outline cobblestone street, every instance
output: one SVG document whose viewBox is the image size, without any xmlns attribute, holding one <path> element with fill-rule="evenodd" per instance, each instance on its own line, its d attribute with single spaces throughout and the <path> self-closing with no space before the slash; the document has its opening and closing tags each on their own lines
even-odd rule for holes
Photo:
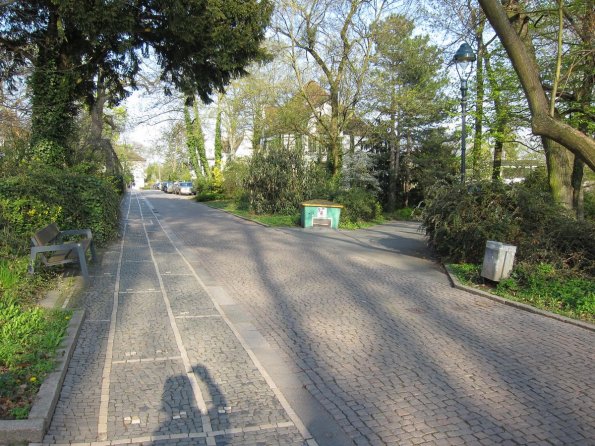
<svg viewBox="0 0 595 446">
<path fill-rule="evenodd" d="M 260 445 L 595 445 L 595 332 L 499 304 L 451 287 L 440 267 L 429 258 L 423 238 L 412 223 L 391 223 L 353 232 L 267 228 L 182 198 L 152 191 L 130 193 L 123 204 L 123 238 L 103 253 L 101 264 L 91 268 L 92 281 L 81 299 L 87 313 L 56 411 L 43 444 Z"/>
</svg>

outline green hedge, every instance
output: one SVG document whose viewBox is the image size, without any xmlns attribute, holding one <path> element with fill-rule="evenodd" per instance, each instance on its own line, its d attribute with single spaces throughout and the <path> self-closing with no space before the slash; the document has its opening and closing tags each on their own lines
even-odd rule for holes
<svg viewBox="0 0 595 446">
<path fill-rule="evenodd" d="M 99 177 L 72 172 L 49 169 L 37 169 L 0 180 L 0 229 L 10 234 L 12 240 L 28 248 L 30 235 L 42 227 L 55 221 L 61 229 L 84 228 L 91 228 L 95 239 L 100 246 L 117 235 L 119 215 L 119 201 L 118 180 L 108 177 Z"/>
</svg>

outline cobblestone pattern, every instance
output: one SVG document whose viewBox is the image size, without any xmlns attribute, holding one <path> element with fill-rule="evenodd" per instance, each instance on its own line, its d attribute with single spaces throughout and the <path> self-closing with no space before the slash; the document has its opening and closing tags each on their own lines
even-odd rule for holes
<svg viewBox="0 0 595 446">
<path fill-rule="evenodd" d="M 281 405 L 277 401 L 272 391 L 235 337 L 230 336 L 229 328 L 221 318 L 179 319 L 178 324 L 182 336 L 188 349 L 188 354 L 194 366 L 194 372 L 199 378 L 199 384 L 206 401 L 213 405 L 209 413 L 213 430 L 223 430 L 235 427 L 249 427 L 286 422 L 290 421 Z"/>
<path fill-rule="evenodd" d="M 304 385 L 325 406 L 357 445 L 472 444 L 592 445 L 595 438 L 595 390 L 592 378 L 595 353 L 595 337 L 592 332 L 505 306 L 449 287 L 444 279 L 439 280 L 374 261 L 374 251 L 354 256 L 347 245 L 310 232 L 273 230 L 246 223 L 206 208 L 152 199 L 161 210 L 162 220 L 194 254 L 192 261 L 229 289 L 233 298 L 247 306 L 269 344 L 278 346 L 304 373 Z"/>
<path fill-rule="evenodd" d="M 132 199 L 130 210 L 124 210 L 126 228 L 123 245 L 116 244 L 104 253 L 101 265 L 92 267 L 91 285 L 85 293 L 82 304 L 88 312 L 70 365 L 56 410 L 43 444 L 85 444 L 99 446 L 122 444 L 180 445 L 233 444 L 304 445 L 303 439 L 231 330 L 225 323 L 206 293 L 155 220 L 145 202 Z M 209 422 L 204 426 L 191 381 L 195 378 L 207 404 Z M 101 406 L 103 381 L 107 383 L 110 394 L 105 406 Z M 107 438 L 102 437 L 100 425 L 103 416 L 107 416 Z M 118 302 L 115 322 L 112 315 L 116 290 Z M 184 362 L 185 352 L 192 366 L 187 370 Z M 148 235 L 157 266 L 156 270 L 147 239 Z M 183 348 L 182 352 L 176 339 L 176 329 Z M 120 275 L 117 266 L 121 257 Z M 171 306 L 171 320 L 167 305 Z"/>
<path fill-rule="evenodd" d="M 160 362 L 116 364 L 113 369 L 110 392 L 115 397 L 110 401 L 109 414 L 108 437 L 111 439 L 140 437 L 149 432 L 153 435 L 164 435 L 203 431 L 199 412 L 194 401 L 192 389 L 181 360 L 165 360 Z"/>
<path fill-rule="evenodd" d="M 101 375 L 105 357 L 104 353 L 107 340 L 109 322 L 90 322 L 86 321 L 82 328 L 77 346 L 69 364 L 69 369 L 64 381 L 60 397 L 50 426 L 44 441 L 53 443 L 82 442 L 97 438 L 97 424 L 101 387 L 90 383 L 101 383 Z"/>
<path fill-rule="evenodd" d="M 147 292 L 143 293 L 120 293 L 113 353 L 113 360 L 118 361 L 124 360 L 156 358 L 175 356 L 180 354 L 176 344 L 175 337 L 167 316 L 167 311 L 160 292 Z"/>
<path fill-rule="evenodd" d="M 164 275 L 163 280 L 164 286 L 170 298 L 170 302 L 173 314 L 177 317 L 187 317 L 211 315 L 219 315 L 213 303 L 207 294 L 202 288 L 198 287 L 195 277 L 191 276 L 169 275 Z"/>
</svg>

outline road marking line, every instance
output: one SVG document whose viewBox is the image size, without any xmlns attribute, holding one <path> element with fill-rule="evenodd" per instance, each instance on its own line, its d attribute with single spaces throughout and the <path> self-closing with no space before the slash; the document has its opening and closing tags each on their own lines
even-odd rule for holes
<svg viewBox="0 0 595 446">
<path fill-rule="evenodd" d="M 118 365 L 124 364 L 143 363 L 156 362 L 171 361 L 180 360 L 183 358 L 180 356 L 171 356 L 169 357 L 163 357 L 143 358 L 131 359 L 111 361 L 113 365 L 119 364 Z"/>
<path fill-rule="evenodd" d="M 125 239 L 126 239 L 127 229 L 128 225 L 124 225 L 116 274 L 113 296 L 113 300 L 105 359 L 102 375 L 101 393 L 98 420 L 98 438 L 103 441 L 107 440 L 107 429 L 109 401 L 109 394 L 114 343 L 115 337 L 117 317 L 117 312 L 119 299 L 120 279 Z M 130 214 L 131 202 L 131 197 L 129 194 L 128 199 L 127 220 Z"/>
<path fill-rule="evenodd" d="M 207 318 L 211 318 L 213 317 L 218 318 L 222 316 L 219 314 L 210 314 L 208 315 L 188 315 L 176 316 L 176 319 L 188 319 Z"/>
<path fill-rule="evenodd" d="M 272 431 L 279 429 L 294 427 L 294 423 L 290 422 L 283 422 L 276 425 L 269 424 L 265 425 L 251 426 L 243 428 L 232 428 L 221 430 L 206 432 L 194 432 L 175 434 L 156 435 L 114 439 L 116 440 L 86 442 L 80 443 L 86 446 L 104 446 L 108 445 L 113 446 L 126 444 L 137 443 L 185 439 L 194 439 L 205 438 L 214 440 L 216 436 L 233 435 L 263 431 Z M 30 446 L 73 446 L 75 443 L 31 443 Z M 133 424 L 133 417 L 129 417 L 128 424 Z"/>
<path fill-rule="evenodd" d="M 197 281 L 207 294 L 218 312 L 227 325 L 234 334 L 260 373 L 267 383 L 293 423 L 310 446 L 317 446 L 316 442 L 302 421 L 272 379 L 242 336 L 235 328 L 213 296 L 206 285 L 202 280 L 190 263 L 173 241 L 169 232 L 164 228 L 162 223 L 157 215 L 153 213 L 155 219 L 167 237 L 174 248 L 190 269 Z M 161 284 L 162 279 L 160 275 L 159 279 Z"/>
</svg>

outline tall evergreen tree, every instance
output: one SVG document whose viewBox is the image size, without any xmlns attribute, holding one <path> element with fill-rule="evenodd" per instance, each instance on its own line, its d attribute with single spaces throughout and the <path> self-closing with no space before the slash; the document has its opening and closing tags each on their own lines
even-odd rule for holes
<svg viewBox="0 0 595 446">
<path fill-rule="evenodd" d="M 388 152 L 388 185 L 387 208 L 390 212 L 395 209 L 397 198 L 397 175 L 400 170 L 400 155 L 402 150 L 410 152 L 418 134 L 423 129 L 444 119 L 448 104 L 439 91 L 446 81 L 439 73 L 442 64 L 439 48 L 429 44 L 428 36 L 413 36 L 414 23 L 402 16 L 391 15 L 374 27 L 375 55 L 370 97 L 373 101 L 372 107 L 380 113 L 379 119 L 387 132 L 380 132 L 385 135 Z"/>
<path fill-rule="evenodd" d="M 232 78 L 245 74 L 245 66 L 251 61 L 262 57 L 263 53 L 259 46 L 272 11 L 271 4 L 265 0 L 172 0 L 168 1 L 152 0 L 26 0 L 0 3 L 0 53 L 8 56 L 0 61 L 0 72 L 5 80 L 14 75 L 20 66 L 30 65 L 33 69 L 29 79 L 32 95 L 32 144 L 37 155 L 43 155 L 50 164 L 62 165 L 71 163 L 68 138 L 73 130 L 72 123 L 82 101 L 93 102 L 98 79 L 115 104 L 127 94 L 124 85 L 137 75 L 141 55 L 155 54 L 162 70 L 161 79 L 166 82 L 166 90 L 178 89 L 188 95 L 198 94 L 206 103 L 214 90 L 222 90 Z M 45 154 L 36 147 L 48 149 L 50 153 Z"/>
</svg>

